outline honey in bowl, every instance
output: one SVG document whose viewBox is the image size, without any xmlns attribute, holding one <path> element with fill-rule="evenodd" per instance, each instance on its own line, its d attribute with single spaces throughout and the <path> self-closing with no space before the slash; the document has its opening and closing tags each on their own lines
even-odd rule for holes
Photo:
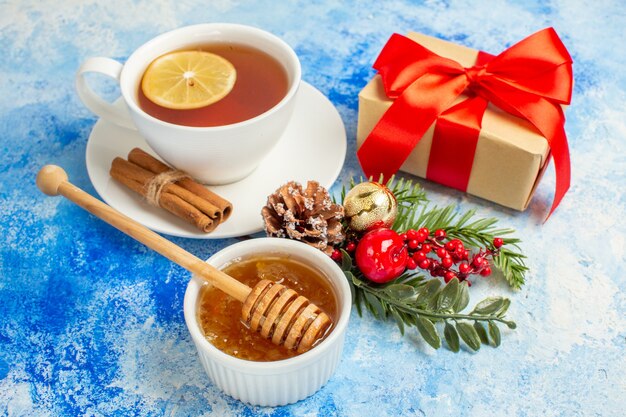
<svg viewBox="0 0 626 417">
<path fill-rule="evenodd" d="M 223 292 L 209 285 L 205 285 L 200 292 L 197 314 L 199 324 L 208 341 L 223 352 L 240 359 L 261 362 L 287 359 L 298 355 L 297 351 L 276 345 L 256 332 L 249 330 L 241 320 L 241 302 L 230 297 Z M 263 279 L 280 283 L 306 297 L 328 315 L 335 324 L 337 320 L 338 308 L 337 297 L 328 280 L 322 273 L 301 261 L 287 256 L 267 255 L 269 256 L 257 256 L 240 260 L 224 268 L 224 272 L 251 287 Z"/>
<path fill-rule="evenodd" d="M 288 81 L 287 72 L 277 59 L 262 51 L 246 45 L 225 43 L 213 43 L 200 45 L 186 49 L 209 52 L 225 59 L 233 65 L 236 71 L 236 80 L 230 92 L 218 101 L 203 107 L 185 110 L 162 107 L 148 99 L 142 90 L 141 82 L 137 90 L 138 102 L 141 109 L 153 117 L 166 122 L 179 125 L 198 127 L 223 126 L 247 120 L 266 112 L 280 102 L 288 92 Z"/>
</svg>

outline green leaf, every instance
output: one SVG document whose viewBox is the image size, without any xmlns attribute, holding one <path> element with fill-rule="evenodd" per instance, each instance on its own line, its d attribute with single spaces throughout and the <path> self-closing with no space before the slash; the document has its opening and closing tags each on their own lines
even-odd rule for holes
<svg viewBox="0 0 626 417">
<path fill-rule="evenodd" d="M 416 275 L 418 276 L 413 276 L 405 281 L 403 283 L 412 287 L 416 287 L 424 282 L 424 277 L 421 275 Z"/>
<path fill-rule="evenodd" d="M 382 304 L 378 298 L 374 295 L 368 292 L 364 292 L 366 302 L 371 308 L 370 310 L 376 318 L 384 319 L 386 316 L 385 310 Z"/>
<path fill-rule="evenodd" d="M 487 345 L 489 344 L 489 340 L 486 329 L 484 327 L 480 322 L 476 321 L 475 321 L 473 325 L 473 326 L 477 333 L 482 343 Z"/>
<path fill-rule="evenodd" d="M 435 349 L 441 348 L 441 340 L 438 334 L 435 326 L 432 321 L 422 317 L 419 317 L 417 321 L 417 328 L 419 332 L 424 339 L 429 345 Z"/>
<path fill-rule="evenodd" d="M 352 274 L 353 273 L 344 271 L 344 275 L 346 276 L 349 286 L 351 294 L 351 301 L 353 305 L 356 301 L 356 289 L 353 282 L 352 278 L 353 278 Z"/>
<path fill-rule="evenodd" d="M 446 285 L 440 293 L 437 299 L 437 311 L 445 311 L 452 308 L 456 303 L 458 299 L 459 291 L 459 282 L 457 278 L 455 278 L 450 281 Z"/>
<path fill-rule="evenodd" d="M 391 297 L 400 300 L 404 300 L 415 296 L 416 292 L 415 288 L 409 285 L 403 284 L 393 284 L 385 287 L 384 291 Z"/>
<path fill-rule="evenodd" d="M 501 342 L 501 334 L 499 329 L 495 323 L 489 320 L 488 324 L 489 334 L 493 342 L 495 347 L 496 347 L 500 346 Z"/>
<path fill-rule="evenodd" d="M 459 312 L 465 309 L 469 303 L 470 299 L 469 294 L 469 287 L 466 282 L 462 282 L 459 286 L 459 295 L 457 301 L 453 307 L 453 311 Z"/>
<path fill-rule="evenodd" d="M 441 281 L 437 279 L 432 279 L 427 282 L 418 293 L 418 296 L 415 302 L 416 305 L 420 305 L 425 304 L 436 294 L 439 289 L 441 285 Z"/>
<path fill-rule="evenodd" d="M 486 316 L 494 313 L 499 310 L 502 306 L 504 302 L 502 297 L 488 297 L 477 304 L 471 314 L 474 315 L 481 315 Z"/>
<path fill-rule="evenodd" d="M 417 324 L 417 318 L 418 318 L 415 314 L 409 313 L 406 313 L 402 314 L 402 316 L 405 320 L 405 324 L 409 326 L 416 326 Z"/>
<path fill-rule="evenodd" d="M 353 265 L 351 257 L 345 250 L 341 249 L 342 258 L 341 265 L 341 269 L 344 271 L 351 271 Z"/>
<path fill-rule="evenodd" d="M 457 330 L 450 323 L 446 322 L 444 329 L 444 336 L 450 350 L 454 352 L 458 352 L 460 348 L 460 344 L 459 337 Z"/>
<path fill-rule="evenodd" d="M 362 318 L 362 302 L 363 292 L 361 289 L 357 289 L 355 296 L 355 304 L 357 312 L 360 318 L 361 316 Z"/>
<path fill-rule="evenodd" d="M 404 336 L 404 330 L 405 332 L 404 325 L 404 321 L 399 313 L 395 309 L 391 309 L 391 312 L 394 319 L 397 325 L 402 336 Z"/>
<path fill-rule="evenodd" d="M 476 351 L 480 349 L 480 344 L 481 344 L 479 336 L 476 331 L 474 327 L 468 323 L 460 322 L 456 326 L 458 332 L 461 338 L 472 350 Z"/>
<path fill-rule="evenodd" d="M 508 298 L 504 298 L 503 301 L 502 306 L 496 311 L 496 315 L 501 318 L 501 317 L 505 317 L 504 316 L 508 310 L 509 306 L 510 306 L 511 302 Z"/>
</svg>

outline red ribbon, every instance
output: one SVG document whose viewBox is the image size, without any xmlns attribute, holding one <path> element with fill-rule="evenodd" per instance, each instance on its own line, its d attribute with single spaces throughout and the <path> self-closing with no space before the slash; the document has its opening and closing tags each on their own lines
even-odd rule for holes
<svg viewBox="0 0 626 417">
<path fill-rule="evenodd" d="M 489 102 L 514 115 L 530 122 L 547 140 L 555 163 L 556 187 L 554 199 L 549 215 L 556 209 L 570 185 L 570 163 L 568 146 L 564 128 L 565 118 L 560 104 L 570 104 L 572 89 L 572 59 L 553 28 L 547 28 L 532 35 L 494 57 L 482 53 L 476 66 L 464 68 L 456 61 L 439 56 L 421 45 L 399 34 L 392 35 L 373 66 L 381 75 L 385 92 L 394 102 L 379 121 L 357 152 L 362 168 L 367 176 L 377 177 L 381 174 L 388 178 L 399 169 L 429 127 L 437 120 L 430 158 L 434 158 L 434 165 L 429 161 L 427 177 L 462 190 L 466 190 L 483 114 Z M 452 103 L 464 92 L 471 97 L 451 108 Z M 437 129 L 448 129 L 443 135 Z M 460 133 L 450 135 L 450 131 Z M 462 156 L 469 154 L 471 159 Z"/>
</svg>

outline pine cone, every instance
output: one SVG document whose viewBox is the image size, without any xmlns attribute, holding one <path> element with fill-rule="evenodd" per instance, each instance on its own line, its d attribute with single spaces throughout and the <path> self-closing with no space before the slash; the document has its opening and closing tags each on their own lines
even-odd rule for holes
<svg viewBox="0 0 626 417">
<path fill-rule="evenodd" d="M 301 184 L 292 181 L 282 186 L 267 198 L 267 205 L 261 209 L 265 224 L 265 230 L 268 236 L 289 238 L 302 241 L 330 255 L 334 249 L 333 245 L 341 243 L 344 239 L 341 221 L 344 215 L 343 205 L 333 204 L 327 190 L 314 181 L 309 181 L 304 191 Z"/>
</svg>

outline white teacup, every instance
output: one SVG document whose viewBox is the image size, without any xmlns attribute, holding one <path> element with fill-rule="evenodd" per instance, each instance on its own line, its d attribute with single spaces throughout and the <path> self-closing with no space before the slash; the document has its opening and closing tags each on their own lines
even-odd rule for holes
<svg viewBox="0 0 626 417">
<path fill-rule="evenodd" d="M 96 57 L 87 59 L 78 70 L 76 77 L 76 87 L 79 97 L 88 108 L 103 119 L 121 126 L 138 130 L 153 150 L 170 165 L 186 172 L 200 181 L 209 184 L 224 184 L 238 181 L 251 173 L 279 140 L 290 119 L 295 103 L 295 98 L 301 79 L 301 66 L 296 54 L 286 43 L 276 36 L 257 28 L 236 24 L 212 23 L 184 27 L 159 35 L 138 48 L 123 64 L 110 58 Z M 168 52 L 209 42 L 223 43 L 227 42 L 245 45 L 261 50 L 278 60 L 287 72 L 288 90 L 280 102 L 266 112 L 245 121 L 228 125 L 212 127 L 192 127 L 168 123 L 151 116 L 141 109 L 138 103 L 138 90 L 143 74 L 150 63 L 158 57 Z M 102 73 L 118 81 L 125 106 L 117 106 L 106 101 L 90 90 L 83 75 L 90 72 Z"/>
</svg>

